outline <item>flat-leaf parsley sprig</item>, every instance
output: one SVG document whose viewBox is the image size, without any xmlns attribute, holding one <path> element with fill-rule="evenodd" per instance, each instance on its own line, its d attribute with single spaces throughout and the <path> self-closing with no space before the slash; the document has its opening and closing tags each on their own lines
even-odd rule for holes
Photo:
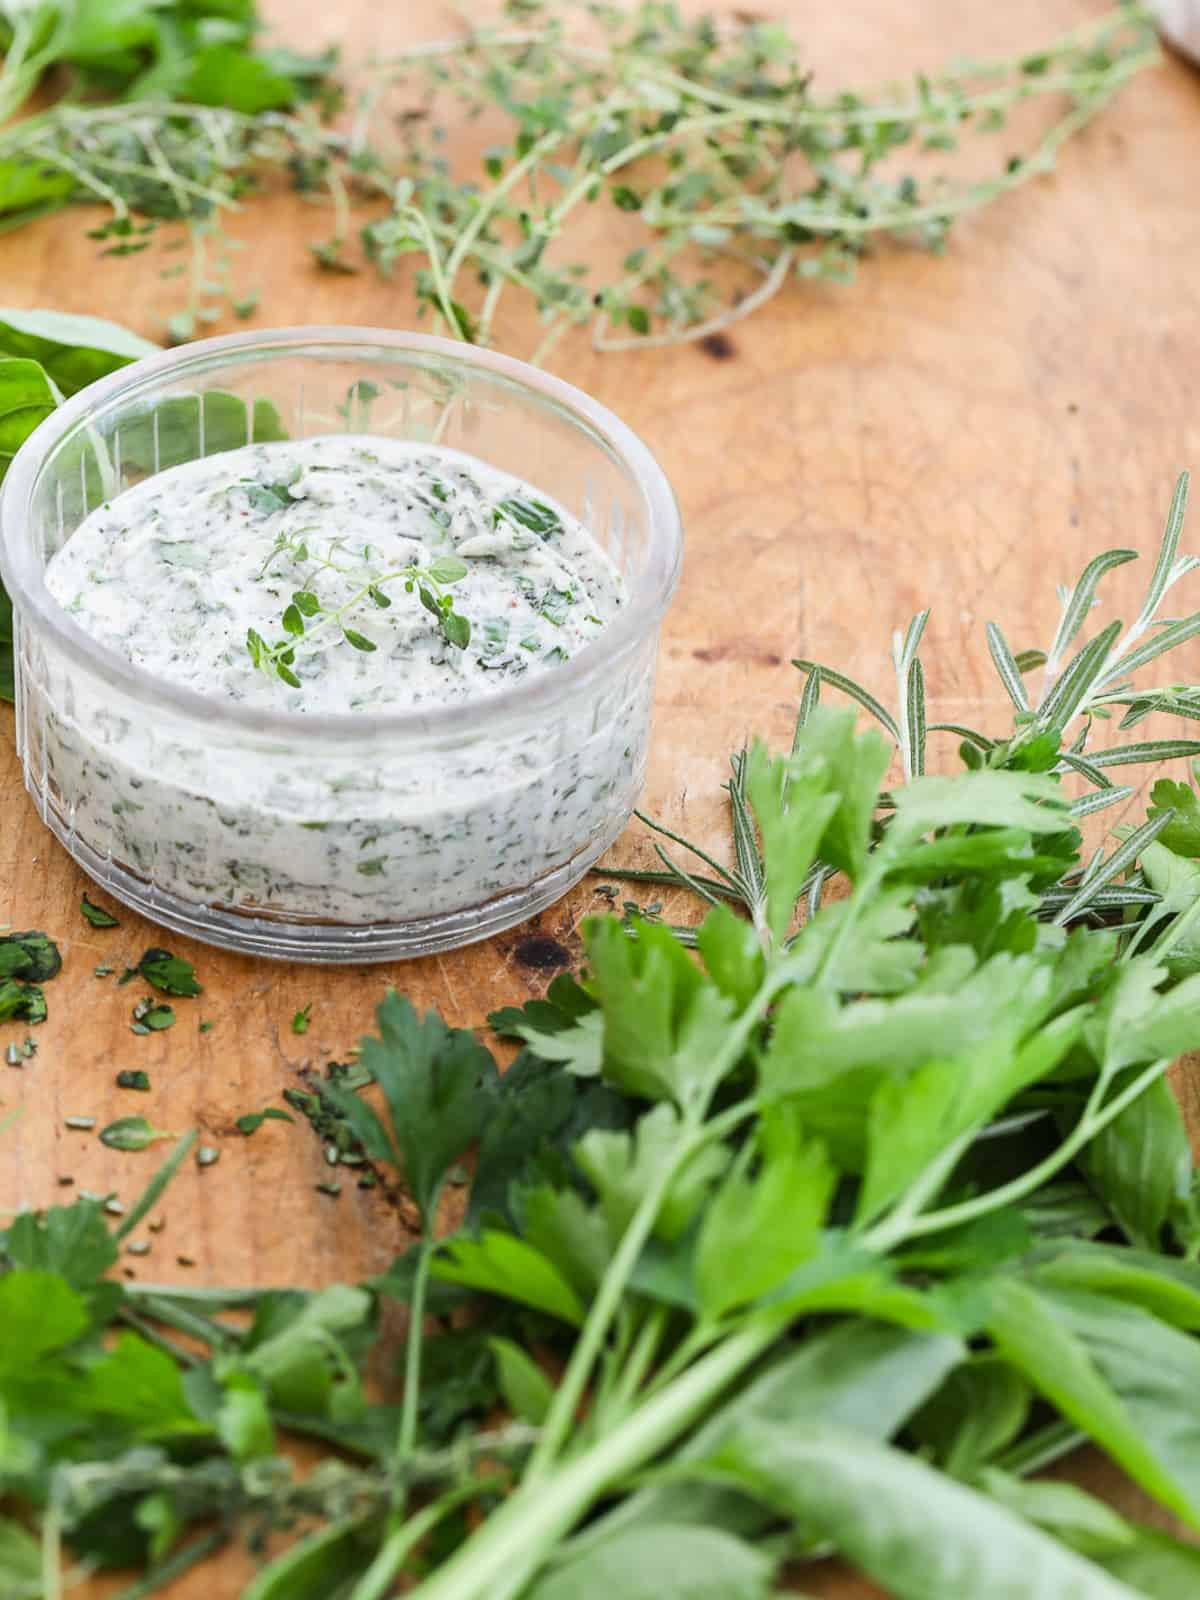
<svg viewBox="0 0 1200 1600">
<path fill-rule="evenodd" d="M 400 580 L 406 594 L 417 594 L 421 605 L 433 616 L 446 643 L 464 650 L 472 637 L 470 619 L 455 610 L 453 600 L 447 589 L 467 575 L 467 563 L 455 556 L 440 556 L 425 567 L 414 563 L 382 573 L 372 573 L 345 603 L 329 610 L 310 586 L 294 591 L 279 621 L 284 636 L 271 645 L 252 627 L 247 632 L 247 651 L 255 668 L 274 674 L 291 687 L 303 686 L 294 669 L 298 640 L 309 642 L 322 630 L 339 629 L 345 642 L 361 652 L 372 653 L 378 647 L 369 637 L 349 626 L 346 620 L 368 601 L 379 609 L 389 609 L 393 602 L 385 586 Z M 272 555 L 285 547 L 298 560 L 308 559 L 309 551 L 303 541 L 284 540 Z M 346 571 L 327 557 L 319 557 L 318 565 Z"/>
</svg>

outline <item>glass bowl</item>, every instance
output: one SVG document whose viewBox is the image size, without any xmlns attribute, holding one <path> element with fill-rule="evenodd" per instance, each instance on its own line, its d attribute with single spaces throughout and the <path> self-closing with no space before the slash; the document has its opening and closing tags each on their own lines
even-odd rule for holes
<svg viewBox="0 0 1200 1600">
<path fill-rule="evenodd" d="M 362 962 L 427 954 L 492 936 L 548 906 L 577 882 L 626 825 L 644 779 L 660 623 L 679 576 L 682 529 L 668 481 L 646 448 L 618 418 L 578 389 L 514 359 L 435 337 L 366 328 L 302 327 L 213 338 L 146 359 L 85 389 L 47 418 L 14 458 L 0 500 L 0 562 L 15 614 L 17 736 L 26 785 L 44 820 L 87 873 L 118 899 L 164 926 L 225 947 L 297 961 Z M 624 576 L 629 601 L 602 634 L 562 666 L 445 710 L 311 715 L 255 709 L 158 680 L 87 635 L 46 590 L 44 568 L 94 506 L 153 473 L 248 442 L 343 432 L 427 441 L 460 450 L 532 483 L 585 524 Z"/>
</svg>

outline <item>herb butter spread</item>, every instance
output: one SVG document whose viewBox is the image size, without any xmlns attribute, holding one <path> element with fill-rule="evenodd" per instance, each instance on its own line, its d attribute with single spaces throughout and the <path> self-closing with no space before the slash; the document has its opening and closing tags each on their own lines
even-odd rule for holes
<svg viewBox="0 0 1200 1600">
<path fill-rule="evenodd" d="M 611 671 L 542 713 L 489 726 L 486 700 L 499 688 L 554 669 L 601 633 L 626 598 L 618 571 L 584 525 L 530 485 L 451 449 L 365 436 L 334 436 L 252 446 L 215 455 L 155 474 L 90 512 L 47 565 L 46 586 L 82 628 L 154 679 L 192 688 L 213 703 L 212 721 L 114 695 L 92 681 L 43 669 L 40 760 L 46 791 L 71 844 L 103 879 L 109 865 L 175 900 L 300 922 L 397 923 L 471 911 L 598 853 L 625 821 L 643 777 L 653 672 L 653 639 L 628 649 Z M 298 714 L 293 739 L 221 722 L 220 706 L 230 703 Z M 305 716 L 349 712 L 363 717 L 362 741 L 306 735 Z M 371 715 L 415 708 L 428 713 L 427 736 L 374 730 Z M 438 733 L 439 708 L 479 701 L 479 730 Z"/>
<path fill-rule="evenodd" d="M 160 473 L 93 512 L 47 569 L 47 587 L 85 630 L 144 670 L 211 696 L 308 713 L 436 706 L 485 694 L 519 676 L 566 660 L 599 632 L 622 599 L 616 570 L 585 529 L 523 483 L 456 453 L 388 440 L 332 436 L 232 450 Z M 268 646 L 282 637 L 298 687 L 258 664 L 245 642 L 251 629 Z M 427 606 L 453 589 L 453 609 L 470 624 L 466 644 L 452 643 Z M 294 595 L 305 596 L 305 611 L 288 619 L 301 635 L 280 628 Z M 438 585 L 439 569 L 463 574 Z"/>
</svg>

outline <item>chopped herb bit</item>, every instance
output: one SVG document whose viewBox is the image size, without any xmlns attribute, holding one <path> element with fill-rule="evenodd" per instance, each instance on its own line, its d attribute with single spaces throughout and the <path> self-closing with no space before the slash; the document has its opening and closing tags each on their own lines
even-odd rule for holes
<svg viewBox="0 0 1200 1600">
<path fill-rule="evenodd" d="M 130 1243 L 126 1246 L 126 1250 L 129 1255 L 136 1256 L 145 1256 L 149 1254 L 151 1249 L 151 1244 L 147 1241 L 135 1241 Z"/>
<path fill-rule="evenodd" d="M 63 1121 L 66 1127 L 75 1131 L 92 1131 L 96 1126 L 98 1118 L 90 1116 L 66 1116 Z"/>
<path fill-rule="evenodd" d="M 70 1187 L 75 1185 L 75 1179 L 71 1176 L 59 1176 L 56 1181 L 60 1187 Z"/>
<path fill-rule="evenodd" d="M 180 1267 L 186 1269 L 194 1268 L 196 1264 L 195 1259 L 182 1255 L 176 1255 L 176 1264 Z"/>
<path fill-rule="evenodd" d="M 40 985 L 33 983 L 23 983 L 11 978 L 0 981 L 0 1021 L 11 1020 L 22 1020 L 36 1026 L 46 1020 L 47 1008 L 44 993 Z"/>
<path fill-rule="evenodd" d="M 115 968 L 104 965 L 99 965 L 94 968 L 94 976 L 98 978 L 104 978 L 113 974 Z"/>
<path fill-rule="evenodd" d="M 123 1070 L 116 1075 L 116 1084 L 119 1088 L 146 1092 L 150 1090 L 150 1082 L 147 1072 L 139 1070 Z"/>
<path fill-rule="evenodd" d="M 57 945 L 43 932 L 32 930 L 25 932 L 12 932 L 0 939 L 0 979 L 19 978 L 26 983 L 39 984 L 48 981 L 58 974 L 62 966 L 62 960 Z"/>
<path fill-rule="evenodd" d="M 174 1134 L 156 1129 L 144 1117 L 134 1116 L 119 1119 L 107 1125 L 100 1133 L 100 1140 L 107 1147 L 127 1152 L 135 1152 L 145 1150 L 155 1143 L 175 1138 Z"/>
<path fill-rule="evenodd" d="M 335 1198 L 341 1195 L 342 1190 L 342 1186 L 339 1182 L 323 1181 L 314 1185 L 315 1190 L 320 1193 Z"/>
<path fill-rule="evenodd" d="M 208 1020 L 200 1022 L 198 1031 L 201 1033 L 206 1033 L 212 1030 L 214 1026 L 214 1022 Z"/>
<path fill-rule="evenodd" d="M 148 1222 L 148 1230 L 152 1233 L 156 1234 L 160 1233 L 165 1229 L 166 1223 L 166 1218 L 158 1218 Z"/>
<path fill-rule="evenodd" d="M 288 1113 L 276 1107 L 269 1107 L 260 1112 L 244 1114 L 236 1119 L 236 1126 L 243 1135 L 248 1137 L 257 1131 L 266 1120 L 278 1120 L 293 1124 L 295 1119 Z"/>
<path fill-rule="evenodd" d="M 85 892 L 81 900 L 81 910 L 85 921 L 95 928 L 113 928 L 119 926 L 118 919 L 105 909 L 93 903 Z"/>
<path fill-rule="evenodd" d="M 144 953 L 137 966 L 126 969 L 119 981 L 124 985 L 139 976 L 160 992 L 173 996 L 192 997 L 200 995 L 203 991 L 196 979 L 193 964 L 163 949 L 151 948 Z"/>
<path fill-rule="evenodd" d="M 133 1009 L 131 1031 L 139 1035 L 145 1035 L 154 1031 L 162 1031 L 173 1026 L 176 1020 L 176 1014 L 171 1006 L 163 1004 L 148 996 L 137 1003 Z"/>
<path fill-rule="evenodd" d="M 307 1033 L 309 1028 L 313 1003 L 309 1002 L 302 1008 L 296 1012 L 292 1019 L 291 1030 L 294 1035 L 302 1036 Z"/>
<path fill-rule="evenodd" d="M 15 1067 L 22 1067 L 25 1058 L 19 1046 L 14 1041 L 6 1047 L 5 1054 L 6 1063 L 10 1066 Z"/>
<path fill-rule="evenodd" d="M 103 1209 L 108 1215 L 119 1216 L 124 1215 L 127 1209 L 115 1196 L 111 1196 L 103 1202 Z"/>
<path fill-rule="evenodd" d="M 197 1166 L 203 1168 L 214 1165 L 220 1160 L 220 1150 L 215 1147 L 202 1144 L 196 1149 L 195 1160 Z"/>
</svg>

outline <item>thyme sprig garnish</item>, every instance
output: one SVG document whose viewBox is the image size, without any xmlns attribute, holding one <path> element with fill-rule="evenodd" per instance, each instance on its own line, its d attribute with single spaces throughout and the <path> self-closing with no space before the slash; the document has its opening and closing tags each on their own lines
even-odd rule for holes
<svg viewBox="0 0 1200 1600">
<path fill-rule="evenodd" d="M 406 594 L 416 594 L 422 607 L 433 616 L 445 643 L 464 650 L 472 637 L 469 619 L 454 609 L 453 597 L 446 591 L 468 574 L 467 564 L 456 556 L 440 556 L 425 565 L 411 563 L 389 570 L 371 572 L 346 601 L 329 609 L 310 585 L 293 592 L 279 622 L 284 636 L 271 645 L 252 627 L 247 632 L 246 649 L 255 668 L 274 674 L 291 687 L 303 687 L 295 668 L 298 641 L 309 643 L 323 631 L 339 630 L 342 639 L 356 650 L 370 654 L 378 648 L 373 640 L 349 625 L 347 620 L 369 603 L 377 609 L 389 609 L 393 603 L 387 586 L 400 581 Z M 314 555 L 302 536 L 280 534 L 264 572 L 276 555 L 285 550 L 297 562 L 314 561 L 314 571 L 324 568 L 346 574 L 352 570 L 331 559 L 337 540 L 328 555 Z M 364 545 L 363 562 L 370 563 L 371 548 Z"/>
<path fill-rule="evenodd" d="M 816 91 L 795 42 L 780 24 L 751 20 L 725 28 L 646 0 L 630 6 L 509 0 L 504 23 L 420 46 L 376 67 L 346 133 L 329 128 L 307 109 L 257 112 L 153 99 L 103 105 L 64 102 L 0 132 L 0 163 L 22 174 L 22 186 L 0 204 L 14 219 L 81 199 L 108 207 L 108 221 L 90 230 L 110 254 L 140 254 L 160 223 L 184 223 L 191 233 L 187 304 L 169 324 L 172 338 L 188 338 L 230 302 L 245 316 L 257 303 L 228 284 L 220 218 L 280 179 L 332 205 L 331 233 L 309 245 L 319 267 L 354 272 L 354 197 L 386 200 L 389 209 L 360 230 L 366 256 L 387 273 L 407 254 L 422 263 L 412 280 L 418 302 L 457 337 L 488 344 L 506 289 L 533 301 L 544 325 L 536 360 L 570 327 L 587 325 L 601 350 L 702 338 L 754 312 L 794 279 L 845 280 L 877 238 L 942 250 L 953 222 L 1052 169 L 1060 149 L 1159 54 L 1147 9 L 1131 2 L 1037 50 L 1003 60 L 970 62 L 875 92 Z M 1015 154 L 1010 143 L 992 176 L 967 182 L 932 165 L 970 136 L 999 130 L 1028 101 L 1063 104 L 1058 119 Z M 597 203 L 620 214 L 632 237 L 617 271 L 606 276 L 568 242 L 576 223 Z M 448 162 L 445 113 L 509 121 L 503 136 L 484 153 L 484 174 Z M 390 135 L 397 93 L 404 96 L 401 145 Z"/>
</svg>

